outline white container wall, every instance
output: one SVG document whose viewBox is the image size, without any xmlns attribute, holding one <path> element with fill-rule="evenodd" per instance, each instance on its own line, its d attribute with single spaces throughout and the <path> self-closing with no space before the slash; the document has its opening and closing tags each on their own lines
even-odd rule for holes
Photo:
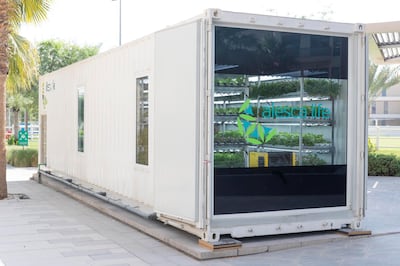
<svg viewBox="0 0 400 266">
<path fill-rule="evenodd" d="M 199 124 L 199 95 L 200 91 L 199 82 L 199 71 L 200 23 L 198 21 L 160 32 L 156 34 L 155 49 L 156 58 L 154 83 L 155 101 L 154 128 L 156 137 L 154 149 L 155 161 L 154 177 L 155 183 L 154 189 L 155 203 L 155 210 L 160 213 L 173 214 L 187 221 L 195 222 L 198 218 L 196 212 L 196 203 L 198 196 L 198 169 L 199 165 L 198 142 L 200 137 Z M 156 60 L 160 57 L 164 60 Z M 177 69 L 182 70 L 177 73 Z"/>
<path fill-rule="evenodd" d="M 52 73 L 42 77 L 40 82 L 43 95 L 40 99 L 41 108 L 40 113 L 47 116 L 47 166 L 64 175 L 76 177 L 88 182 L 111 190 L 135 199 L 149 205 L 153 205 L 153 174 L 151 168 L 140 165 L 135 165 L 135 133 L 136 79 L 145 76 L 149 76 L 150 82 L 153 75 L 154 51 L 154 34 L 120 48 L 107 52 Z M 84 91 L 84 152 L 78 152 L 78 90 Z M 153 138 L 149 137 L 149 147 L 153 146 Z M 154 101 L 150 92 L 149 105 Z M 150 164 L 154 163 L 150 155 Z M 150 124 L 153 118 L 149 116 Z"/>
<path fill-rule="evenodd" d="M 47 131 L 42 133 L 42 153 L 40 157 L 54 173 L 81 179 L 124 195 L 153 209 L 160 220 L 194 234 L 207 241 L 218 241 L 221 235 L 243 237 L 338 229 L 342 227 L 358 228 L 364 215 L 365 203 L 365 91 L 366 51 L 363 25 L 317 21 L 228 12 L 210 9 L 204 15 L 155 33 L 147 37 L 41 77 L 40 114 L 43 123 L 47 123 Z"/>
</svg>

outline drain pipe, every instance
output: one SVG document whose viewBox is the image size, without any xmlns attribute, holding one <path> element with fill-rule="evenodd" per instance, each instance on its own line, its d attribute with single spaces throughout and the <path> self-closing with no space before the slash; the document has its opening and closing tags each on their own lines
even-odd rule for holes
<svg viewBox="0 0 400 266">
<path fill-rule="evenodd" d="M 41 170 L 41 166 L 46 166 L 46 164 L 42 163 L 40 164 L 38 164 L 38 183 L 40 183 L 41 185 L 42 182 L 40 174 Z"/>
<path fill-rule="evenodd" d="M 114 200 L 107 196 L 106 192 L 96 192 L 88 188 L 82 186 L 73 182 L 72 179 L 68 178 L 65 179 L 61 177 L 57 176 L 53 174 L 49 171 L 40 170 L 40 166 L 39 164 L 38 175 L 38 182 L 42 184 L 41 174 L 51 179 L 59 182 L 83 192 L 102 200 L 113 205 L 125 210 L 129 212 L 140 216 L 147 219 L 156 220 L 156 213 L 152 212 L 151 214 L 141 210 L 137 207 L 133 207 Z"/>
</svg>

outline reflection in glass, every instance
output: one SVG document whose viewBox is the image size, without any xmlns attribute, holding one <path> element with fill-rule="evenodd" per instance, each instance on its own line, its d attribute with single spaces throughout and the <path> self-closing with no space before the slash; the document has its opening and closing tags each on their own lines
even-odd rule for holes
<svg viewBox="0 0 400 266">
<path fill-rule="evenodd" d="M 215 214 L 242 212 L 280 210 L 286 209 L 342 206 L 346 204 L 346 187 L 347 107 L 348 39 L 343 37 L 327 36 L 237 28 L 215 27 L 214 123 L 214 148 Z M 278 196 L 281 201 L 278 205 L 275 201 Z"/>
<path fill-rule="evenodd" d="M 84 152 L 84 88 L 79 88 L 78 91 L 78 151 L 80 152 Z"/>
<path fill-rule="evenodd" d="M 137 78 L 136 91 L 136 163 L 144 165 L 148 165 L 148 77 Z"/>
</svg>

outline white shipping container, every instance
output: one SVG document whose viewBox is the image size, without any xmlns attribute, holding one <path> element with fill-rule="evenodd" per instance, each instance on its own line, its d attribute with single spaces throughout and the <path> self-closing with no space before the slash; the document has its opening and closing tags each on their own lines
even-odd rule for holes
<svg viewBox="0 0 400 266">
<path fill-rule="evenodd" d="M 221 235 L 245 237 L 338 229 L 344 227 L 358 229 L 365 212 L 366 138 L 366 53 L 364 25 L 328 22 L 239 13 L 210 9 L 200 16 L 46 75 L 40 78 L 41 160 L 52 172 L 79 179 L 121 194 L 151 208 L 160 220 L 194 234 L 209 242 L 218 241 Z"/>
</svg>

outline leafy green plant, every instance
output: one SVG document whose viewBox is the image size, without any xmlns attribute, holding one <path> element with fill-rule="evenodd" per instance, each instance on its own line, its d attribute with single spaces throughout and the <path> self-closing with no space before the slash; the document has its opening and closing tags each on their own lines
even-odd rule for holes
<svg viewBox="0 0 400 266">
<path fill-rule="evenodd" d="M 299 87 L 299 82 L 297 81 L 274 81 L 276 82 L 272 82 L 262 83 L 258 85 L 254 85 L 250 86 L 250 98 L 255 98 L 259 97 L 266 98 L 272 98 L 297 91 Z"/>
<path fill-rule="evenodd" d="M 214 114 L 217 115 L 224 115 L 225 113 L 225 109 L 223 108 L 214 108 Z"/>
<path fill-rule="evenodd" d="M 259 84 L 250 86 L 250 97 L 253 98 L 261 97 L 266 98 L 273 98 L 298 91 L 299 91 L 300 85 L 298 80 L 291 80 L 287 81 L 280 81 L 266 82 Z M 340 92 L 340 84 L 336 82 L 330 80 L 324 79 L 305 79 L 304 89 L 307 94 L 311 96 L 329 96 L 335 98 Z"/>
<path fill-rule="evenodd" d="M 309 166 L 326 165 L 326 163 L 323 159 L 319 158 L 316 154 L 310 154 L 302 157 L 302 165 Z M 296 163 L 299 164 L 299 162 Z"/>
<path fill-rule="evenodd" d="M 215 79 L 215 85 L 220 86 L 244 86 L 246 83 L 246 77 L 242 76 L 237 76 L 239 77 L 230 77 L 222 78 L 224 77 L 219 77 Z"/>
<path fill-rule="evenodd" d="M 269 144 L 274 145 L 279 145 L 290 146 L 290 147 L 299 145 L 299 134 L 297 133 L 279 132 L 279 133 L 272 137 L 272 138 L 269 143 Z"/>
<path fill-rule="evenodd" d="M 335 81 L 322 79 L 306 79 L 305 82 L 304 89 L 307 93 L 308 95 L 313 96 L 329 96 L 333 98 L 335 98 L 340 92 L 341 85 Z"/>
<path fill-rule="evenodd" d="M 226 110 L 226 114 L 229 115 L 238 114 L 239 112 L 239 108 L 227 108 Z"/>
<path fill-rule="evenodd" d="M 328 141 L 324 139 L 322 134 L 319 134 L 307 133 L 303 135 L 303 144 L 306 146 L 313 146 L 316 144 L 325 143 L 329 142 Z"/>
<path fill-rule="evenodd" d="M 299 133 L 279 132 L 279 133 L 273 136 L 269 143 L 269 144 L 274 145 L 282 145 L 291 147 L 300 145 L 299 144 Z M 328 141 L 320 134 L 307 133 L 303 135 L 303 144 L 306 146 L 313 146 L 316 144 L 324 143 L 328 143 Z"/>
<path fill-rule="evenodd" d="M 219 168 L 227 168 L 240 167 L 244 167 L 244 162 L 245 164 L 243 153 L 214 153 L 214 167 Z"/>
<path fill-rule="evenodd" d="M 225 132 L 219 132 L 214 135 L 214 142 L 218 144 L 220 143 L 227 144 L 232 144 L 245 143 L 245 139 L 243 137 L 239 132 L 235 131 L 227 131 Z"/>
</svg>

